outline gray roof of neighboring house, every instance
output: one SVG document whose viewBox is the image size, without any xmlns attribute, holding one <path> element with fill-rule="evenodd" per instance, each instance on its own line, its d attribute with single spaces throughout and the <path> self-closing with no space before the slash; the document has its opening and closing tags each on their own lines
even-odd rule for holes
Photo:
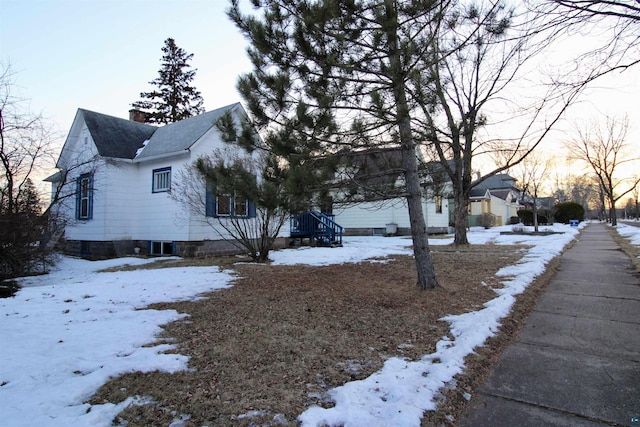
<svg viewBox="0 0 640 427">
<path fill-rule="evenodd" d="M 357 168 L 354 179 L 362 184 L 371 185 L 390 184 L 394 184 L 398 178 L 403 173 L 402 162 L 402 154 L 400 150 L 395 148 L 383 149 L 372 149 L 364 151 L 345 153 L 344 157 L 348 164 Z"/>
<path fill-rule="evenodd" d="M 497 174 L 487 178 L 475 188 L 486 189 L 510 189 L 515 188 L 515 178 L 514 178 L 507 174 Z"/>
<path fill-rule="evenodd" d="M 506 200 L 512 190 L 510 189 L 499 189 L 477 188 L 473 188 L 470 192 L 470 198 L 485 198 L 487 191 L 493 196 L 501 199 Z"/>
<path fill-rule="evenodd" d="M 146 160 L 176 153 L 187 150 L 207 132 L 224 113 L 238 108 L 243 111 L 240 103 L 236 103 L 183 120 L 158 127 L 130 120 L 115 117 L 82 109 L 77 110 L 82 116 L 89 130 L 100 155 L 104 157 Z"/>
<path fill-rule="evenodd" d="M 471 199 L 472 198 L 484 198 L 486 195 L 487 189 L 485 188 L 476 188 L 478 187 L 471 189 L 469 194 Z M 493 194 L 493 190 L 491 193 Z"/>
<path fill-rule="evenodd" d="M 157 129 L 151 137 L 146 145 L 135 158 L 137 160 L 142 160 L 159 157 L 176 153 L 187 150 L 195 143 L 209 130 L 213 127 L 218 119 L 228 111 L 232 111 L 235 109 L 242 108 L 240 103 L 236 103 L 183 120 L 166 125 Z"/>
<path fill-rule="evenodd" d="M 151 137 L 158 128 L 150 125 L 111 116 L 82 109 L 79 109 L 89 130 L 100 155 L 104 157 L 133 159 L 136 155 L 136 151 L 142 146 L 144 141 Z"/>
<path fill-rule="evenodd" d="M 508 189 L 492 189 L 494 190 L 490 190 L 491 194 L 494 196 L 499 198 L 503 200 L 506 200 L 512 190 Z"/>
</svg>

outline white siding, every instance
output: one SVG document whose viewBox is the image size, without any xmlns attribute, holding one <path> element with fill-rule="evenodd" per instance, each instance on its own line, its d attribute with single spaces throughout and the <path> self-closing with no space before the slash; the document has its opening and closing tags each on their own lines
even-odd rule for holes
<svg viewBox="0 0 640 427">
<path fill-rule="evenodd" d="M 62 194 L 64 199 L 60 209 L 68 224 L 65 230 L 65 238 L 72 240 L 104 240 L 105 209 L 106 205 L 105 196 L 107 191 L 99 188 L 103 183 L 108 181 L 108 167 L 103 160 L 93 160 L 98 152 L 87 128 L 84 124 L 77 136 L 67 142 L 65 146 L 65 159 L 66 163 L 61 166 L 70 168 Z M 76 180 L 85 173 L 93 173 L 92 219 L 76 220 Z"/>
<path fill-rule="evenodd" d="M 219 131 L 214 127 L 205 134 L 191 149 L 190 163 L 202 156 L 212 156 L 214 152 L 228 160 L 240 158 L 244 159 L 247 165 L 256 160 L 256 152 L 253 156 L 238 147 L 222 142 Z M 189 216 L 188 240 L 196 241 L 209 240 L 219 240 L 222 238 L 230 238 L 229 233 L 220 226 L 218 218 L 207 218 L 203 215 L 191 212 Z M 201 191 L 204 196 L 205 188 L 201 188 Z M 182 212 L 180 216 L 184 217 L 185 212 Z M 255 221 L 250 218 L 245 221 Z"/>
<path fill-rule="evenodd" d="M 386 224 L 393 223 L 397 224 L 399 228 L 410 228 L 410 223 L 407 205 L 405 199 L 394 199 L 383 203 L 360 203 L 345 207 L 334 207 L 334 213 L 336 217 L 335 221 L 346 229 L 353 228 L 385 228 Z M 425 216 L 425 220 L 428 228 L 437 227 L 448 227 L 448 203 L 445 198 L 442 205 L 442 213 L 436 213 L 436 204 L 431 200 L 425 200 L 423 203 L 423 212 Z"/>
<path fill-rule="evenodd" d="M 167 167 L 171 167 L 171 177 L 173 182 L 178 171 L 189 157 L 185 155 L 138 164 L 137 179 L 138 185 L 137 218 L 138 224 L 135 238 L 142 240 L 162 240 L 166 241 L 183 240 L 188 240 L 188 228 L 186 222 L 180 222 L 178 216 L 182 209 L 170 196 L 170 192 L 162 192 L 152 193 L 153 170 Z"/>
<path fill-rule="evenodd" d="M 447 228 L 449 224 L 449 213 L 448 200 L 445 198 L 443 198 L 442 203 L 442 207 L 441 212 L 436 212 L 436 203 L 432 200 L 428 200 L 423 203 L 423 208 L 426 218 L 427 228 Z"/>
</svg>

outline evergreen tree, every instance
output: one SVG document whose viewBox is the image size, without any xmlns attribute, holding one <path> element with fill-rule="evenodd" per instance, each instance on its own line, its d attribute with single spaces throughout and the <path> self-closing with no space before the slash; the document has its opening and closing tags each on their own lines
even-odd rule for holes
<svg viewBox="0 0 640 427">
<path fill-rule="evenodd" d="M 409 213 L 419 287 L 426 289 L 438 286 L 429 247 L 418 170 L 418 136 L 413 130 L 412 112 L 417 100 L 413 95 L 421 82 L 414 83 L 413 78 L 420 78 L 419 70 L 433 59 L 428 52 L 429 40 L 433 33 L 424 30 L 437 22 L 441 13 L 441 2 L 430 0 L 416 0 L 409 3 L 393 1 L 330 1 L 306 2 L 283 0 L 254 3 L 261 8 L 262 16 L 241 14 L 238 0 L 233 0 L 229 16 L 252 43 L 249 54 L 254 66 L 253 72 L 240 78 L 238 87 L 247 104 L 256 126 L 267 130 L 264 140 L 269 149 L 287 160 L 292 175 L 299 175 L 300 188 L 308 192 L 324 173 L 313 169 L 314 159 L 326 159 L 337 155 L 341 149 L 360 150 L 372 148 L 397 148 L 401 153 L 404 187 Z"/>
<path fill-rule="evenodd" d="M 226 145 L 215 149 L 210 153 L 201 155 L 198 159 L 181 171 L 172 183 L 171 198 L 191 213 L 202 217 L 222 239 L 244 251 L 256 262 L 266 262 L 282 227 L 288 219 L 291 205 L 291 192 L 287 187 L 288 168 L 280 162 L 278 157 L 266 150 L 253 150 L 260 145 L 260 138 L 248 124 L 245 118 L 237 121 L 230 113 L 226 113 L 215 123 Z M 248 151 L 242 148 L 242 143 L 253 141 Z"/>
<path fill-rule="evenodd" d="M 164 124 L 179 121 L 204 112 L 203 101 L 200 92 L 190 85 L 195 77 L 196 70 L 187 63 L 192 59 L 193 54 L 187 54 L 185 50 L 177 46 L 173 38 L 167 38 L 163 49 L 162 66 L 159 72 L 159 77 L 148 83 L 157 87 L 157 91 L 143 92 L 139 95 L 145 100 L 134 102 L 132 106 L 146 113 L 146 122 Z"/>
<path fill-rule="evenodd" d="M 16 196 L 12 207 L 7 206 L 5 199 L 0 206 L 0 282 L 25 274 L 36 271 L 45 254 L 40 243 L 45 232 L 46 220 L 41 214 L 40 200 L 31 179 L 27 178 L 20 189 L 15 191 Z"/>
<path fill-rule="evenodd" d="M 395 149 L 401 153 L 404 184 L 399 195 L 406 196 L 420 288 L 437 286 L 427 240 L 418 167 L 421 156 L 428 152 L 441 164 L 453 187 L 455 227 L 455 244 L 467 244 L 468 207 L 471 190 L 489 177 L 506 170 L 522 161 L 541 142 L 592 76 L 569 83 L 552 78 L 547 82 L 527 81 L 525 89 L 529 91 L 536 82 L 540 87 L 533 97 L 516 97 L 524 78 L 532 79 L 526 65 L 555 40 L 553 23 L 544 22 L 544 16 L 531 16 L 524 11 L 512 9 L 506 0 L 467 2 L 424 0 L 322 0 L 311 2 L 292 0 L 254 1 L 254 11 L 243 15 L 238 0 L 232 0 L 228 14 L 252 45 L 248 51 L 254 71 L 239 78 L 238 87 L 257 126 L 268 130 L 265 140 L 268 146 L 292 158 L 336 156 L 340 150 Z M 501 152 L 505 161 L 479 178 L 474 172 L 473 160 L 478 155 Z"/>
</svg>

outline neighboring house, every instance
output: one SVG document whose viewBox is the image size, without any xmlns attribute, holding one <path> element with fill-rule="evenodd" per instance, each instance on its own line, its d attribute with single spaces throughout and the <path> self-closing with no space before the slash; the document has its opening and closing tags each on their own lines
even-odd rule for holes
<svg viewBox="0 0 640 427">
<path fill-rule="evenodd" d="M 483 225 L 481 221 L 482 216 L 486 214 L 492 214 L 495 218 L 494 226 L 506 225 L 516 221 L 518 208 L 519 206 L 517 193 L 510 190 L 473 189 L 470 194 L 470 216 L 469 220 L 471 226 L 478 226 Z"/>
<path fill-rule="evenodd" d="M 346 235 L 359 235 L 410 234 L 410 223 L 406 199 L 402 196 L 404 184 L 400 150 L 395 149 L 376 149 L 341 154 L 342 164 L 336 177 L 337 187 L 333 193 L 333 207 L 332 212 L 335 216 L 335 221 L 343 227 Z M 423 180 L 424 195 L 423 200 L 423 212 L 429 233 L 447 233 L 449 219 L 448 201 L 444 190 L 434 192 L 427 175 Z"/>
<path fill-rule="evenodd" d="M 498 174 L 488 178 L 473 189 L 470 194 L 469 221 L 471 226 L 479 225 L 483 225 L 481 221 L 483 215 L 488 214 L 493 215 L 496 219 L 494 225 L 498 226 L 512 223 L 512 218 L 517 218 L 517 212 L 520 207 L 519 201 L 520 192 L 516 186 L 516 180 L 512 177 L 506 174 Z"/>
<path fill-rule="evenodd" d="M 130 121 L 82 109 L 78 110 L 56 165 L 60 172 L 48 178 L 54 190 L 61 188 L 63 200 L 58 209 L 66 217 L 65 248 L 68 253 L 93 257 L 120 255 L 134 253 L 134 249 L 153 255 L 182 255 L 189 256 L 233 251 L 235 247 L 222 239 L 226 234 L 209 226 L 204 215 L 191 212 L 170 197 L 172 185 L 186 166 L 202 155 L 210 155 L 214 149 L 234 150 L 234 155 L 250 156 L 239 148 L 222 142 L 220 132 L 214 124 L 226 111 L 239 121 L 247 115 L 242 106 L 237 103 L 184 120 L 160 127 L 153 126 L 135 121 L 138 111 L 130 111 Z M 197 188 L 202 194 L 203 203 L 207 203 L 205 215 L 223 217 L 233 215 L 244 217 L 249 221 L 256 214 L 250 201 L 234 199 L 233 195 L 207 195 L 205 188 Z"/>
</svg>

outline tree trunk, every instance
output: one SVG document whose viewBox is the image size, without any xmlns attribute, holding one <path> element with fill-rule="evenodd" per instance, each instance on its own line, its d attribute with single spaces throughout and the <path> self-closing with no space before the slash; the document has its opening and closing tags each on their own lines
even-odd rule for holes
<svg viewBox="0 0 640 427">
<path fill-rule="evenodd" d="M 615 202 L 611 201 L 610 210 L 609 209 L 610 222 L 612 226 L 617 226 L 617 214 L 615 204 Z"/>
<path fill-rule="evenodd" d="M 402 159 L 407 192 L 406 196 L 410 221 L 411 232 L 415 259 L 418 279 L 417 285 L 422 289 L 431 289 L 435 288 L 439 285 L 436 278 L 433 262 L 429 247 L 428 237 L 422 204 L 422 197 L 420 189 L 417 163 L 414 149 L 412 144 L 402 144 Z M 399 127 L 403 129 L 403 123 Z"/>
<path fill-rule="evenodd" d="M 454 195 L 454 224 L 455 230 L 454 245 L 468 245 L 469 243 L 467 237 L 468 215 L 468 197 L 466 197 L 463 191 L 456 191 Z"/>
<path fill-rule="evenodd" d="M 395 1 L 387 0 L 385 4 L 385 11 L 390 25 L 386 28 L 391 74 L 391 78 L 394 83 L 393 90 L 396 103 L 396 114 L 407 195 L 406 196 L 418 279 L 417 286 L 422 289 L 432 289 L 438 286 L 429 246 L 425 220 L 422 205 L 422 195 L 419 178 L 415 144 L 412 133 L 410 111 L 406 95 L 405 76 L 403 70 L 397 34 L 398 28 L 398 19 Z"/>
</svg>

